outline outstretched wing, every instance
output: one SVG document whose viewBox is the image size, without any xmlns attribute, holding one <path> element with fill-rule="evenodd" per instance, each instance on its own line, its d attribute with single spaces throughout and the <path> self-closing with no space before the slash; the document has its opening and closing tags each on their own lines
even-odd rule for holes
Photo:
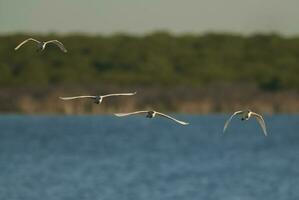
<svg viewBox="0 0 299 200">
<path fill-rule="evenodd" d="M 182 125 L 188 125 L 189 123 L 178 120 L 168 115 L 158 112 L 156 112 L 156 114 L 164 117 L 172 120 Z"/>
<path fill-rule="evenodd" d="M 233 117 L 239 114 L 243 114 L 243 111 L 237 111 L 232 115 L 231 116 L 226 122 L 223 129 L 223 131 L 224 133 L 227 128 L 229 124 Z"/>
<path fill-rule="evenodd" d="M 144 113 L 148 113 L 148 111 L 135 111 L 137 112 L 125 113 L 115 113 L 116 116 L 121 117 L 132 115 Z"/>
<path fill-rule="evenodd" d="M 41 42 L 32 38 L 30 38 L 26 40 L 21 43 L 16 47 L 15 46 L 15 50 L 17 50 L 23 45 L 29 41 L 33 41 L 37 43 L 39 43 Z"/>
<path fill-rule="evenodd" d="M 73 97 L 58 97 L 62 100 L 71 100 L 75 99 L 88 98 L 94 99 L 97 97 L 95 96 L 75 96 Z"/>
<path fill-rule="evenodd" d="M 65 53 L 67 52 L 67 50 L 61 42 L 57 40 L 52 40 L 45 42 L 45 46 L 46 45 L 50 43 L 52 43 L 56 45 Z"/>
<path fill-rule="evenodd" d="M 267 136 L 267 132 L 265 122 L 262 116 L 256 113 L 252 112 L 252 114 L 257 120 L 261 127 L 262 127 L 264 135 Z"/>
<path fill-rule="evenodd" d="M 101 98 L 116 96 L 129 96 L 134 95 L 137 93 L 135 92 L 133 93 L 123 93 L 109 94 L 100 96 L 103 97 Z"/>
</svg>

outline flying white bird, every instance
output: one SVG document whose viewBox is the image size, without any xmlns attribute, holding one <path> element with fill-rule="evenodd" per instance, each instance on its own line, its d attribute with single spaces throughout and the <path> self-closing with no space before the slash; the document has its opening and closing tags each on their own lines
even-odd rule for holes
<svg viewBox="0 0 299 200">
<path fill-rule="evenodd" d="M 139 111 L 128 113 L 116 113 L 115 115 L 119 117 L 121 117 L 137 114 L 142 114 L 147 113 L 146 117 L 149 118 L 153 118 L 157 115 L 164 117 L 165 117 L 178 123 L 182 125 L 188 125 L 189 123 L 178 120 L 172 117 L 162 113 L 156 111 L 152 111 L 152 110 L 150 111 Z"/>
<path fill-rule="evenodd" d="M 223 131 L 224 133 L 227 128 L 229 124 L 233 117 L 237 115 L 241 115 L 241 120 L 248 120 L 251 116 L 255 117 L 255 118 L 258 122 L 262 128 L 264 135 L 267 136 L 267 132 L 265 122 L 262 116 L 248 109 L 249 110 L 242 111 L 238 111 L 236 112 L 232 115 L 231 116 L 226 122 L 223 129 Z"/>
<path fill-rule="evenodd" d="M 107 97 L 118 96 L 129 96 L 134 95 L 137 93 L 135 92 L 133 93 L 125 93 L 109 94 L 105 95 L 89 96 L 82 96 L 66 97 L 59 97 L 60 99 L 65 100 L 70 100 L 77 99 L 86 98 L 93 99 L 94 101 L 94 103 L 99 104 L 103 101 L 103 99 Z"/>
<path fill-rule="evenodd" d="M 43 51 L 46 47 L 46 45 L 52 43 L 59 47 L 65 54 L 67 51 L 63 44 L 60 41 L 56 40 L 52 40 L 44 42 L 42 42 L 32 38 L 30 38 L 26 40 L 19 44 L 15 49 L 16 50 L 17 50 L 26 43 L 30 41 L 33 41 L 37 43 L 37 51 Z"/>
</svg>

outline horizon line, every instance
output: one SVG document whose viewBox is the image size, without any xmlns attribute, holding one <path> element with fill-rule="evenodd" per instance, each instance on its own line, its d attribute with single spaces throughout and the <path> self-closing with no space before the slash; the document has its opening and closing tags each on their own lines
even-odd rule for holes
<svg viewBox="0 0 299 200">
<path fill-rule="evenodd" d="M 0 36 L 17 35 L 32 35 L 47 36 L 51 35 L 64 36 L 91 36 L 89 37 L 102 36 L 107 37 L 112 36 L 125 35 L 135 37 L 143 37 L 158 34 L 164 34 L 172 36 L 194 36 L 217 35 L 227 35 L 243 37 L 251 37 L 260 35 L 265 36 L 276 36 L 284 38 L 294 38 L 299 37 L 299 33 L 297 34 L 285 34 L 275 31 L 266 31 L 268 32 L 263 31 L 259 32 L 245 33 L 230 31 L 215 31 L 193 32 L 175 32 L 167 30 L 161 30 L 157 29 L 157 30 L 145 32 L 146 33 L 136 33 L 125 31 L 118 31 L 110 33 L 99 32 L 95 32 L 73 31 L 66 32 L 52 31 L 46 32 L 40 31 L 42 32 L 31 31 L 33 32 L 27 31 L 16 31 L 0 32 Z"/>
</svg>

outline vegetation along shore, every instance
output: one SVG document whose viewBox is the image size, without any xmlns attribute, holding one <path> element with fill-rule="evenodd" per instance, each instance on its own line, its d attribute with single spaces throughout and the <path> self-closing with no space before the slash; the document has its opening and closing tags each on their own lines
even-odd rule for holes
<svg viewBox="0 0 299 200">
<path fill-rule="evenodd" d="M 160 109 L 174 112 L 195 113 L 226 112 L 248 106 L 258 111 L 271 113 L 276 112 L 299 113 L 298 99 L 299 95 L 299 37 L 286 38 L 275 34 L 243 36 L 230 34 L 178 35 L 172 35 L 166 32 L 157 32 L 142 36 L 119 34 L 108 36 L 90 36 L 77 34 L 60 36 L 56 35 L 34 35 L 34 37 L 44 41 L 53 38 L 61 39 L 69 50 L 66 56 L 50 45 L 46 52 L 38 53 L 32 50 L 32 45 L 27 45 L 17 52 L 13 50 L 19 42 L 30 36 L 25 34 L 5 35 L 0 36 L 0 113 L 68 113 L 72 114 L 81 113 L 106 113 L 110 111 L 128 111 L 153 105 Z M 88 104 L 84 101 L 77 101 L 70 103 L 61 102 L 57 97 L 62 95 L 99 94 L 121 92 L 126 91 L 137 92 L 138 97 L 123 97 L 107 102 L 105 106 Z"/>
</svg>

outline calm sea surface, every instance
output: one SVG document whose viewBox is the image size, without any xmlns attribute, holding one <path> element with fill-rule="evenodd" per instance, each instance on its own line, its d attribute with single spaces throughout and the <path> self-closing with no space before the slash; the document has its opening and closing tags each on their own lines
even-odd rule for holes
<svg viewBox="0 0 299 200">
<path fill-rule="evenodd" d="M 268 127 L 269 137 L 263 136 L 262 131 L 257 122 L 253 120 L 243 123 L 235 118 L 226 134 L 222 134 L 223 125 L 228 116 L 222 115 L 204 116 L 176 115 L 179 119 L 188 121 L 192 124 L 188 126 L 179 126 L 172 122 L 162 118 L 148 119 L 141 117 L 118 118 L 111 116 L 11 116 L 0 116 L 0 200 L 138 200 L 260 200 L 299 200 L 299 115 L 290 115 L 266 116 L 266 123 Z"/>
</svg>

